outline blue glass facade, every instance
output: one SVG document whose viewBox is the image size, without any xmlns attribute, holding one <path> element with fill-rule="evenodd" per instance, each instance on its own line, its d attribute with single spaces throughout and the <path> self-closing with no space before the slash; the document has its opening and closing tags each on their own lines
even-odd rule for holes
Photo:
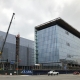
<svg viewBox="0 0 80 80">
<path fill-rule="evenodd" d="M 26 39 L 20 37 L 20 46 L 19 53 L 19 57 L 20 63 L 19 61 L 19 66 L 29 66 L 34 65 L 34 41 L 33 41 Z M 16 40 L 15 35 L 9 34 L 6 41 L 6 44 L 5 44 L 2 56 L 2 60 L 5 61 L 8 59 L 9 64 L 10 62 L 13 61 L 15 62 L 16 56 Z M 6 33 L 5 35 L 5 32 L 0 31 L 0 51 L 2 46 Z"/>
<path fill-rule="evenodd" d="M 52 63 L 57 62 L 55 63 L 59 62 L 64 61 L 64 60 L 69 62 L 80 63 L 80 49 L 79 51 L 80 47 L 80 38 L 79 38 L 72 33 L 67 30 L 56 24 L 55 25 L 48 27 L 38 30 L 35 28 L 35 46 L 36 62 L 39 63 L 50 63 L 54 62 Z"/>
<path fill-rule="evenodd" d="M 65 30 L 59 26 L 57 25 L 56 24 L 57 32 L 57 43 L 58 41 L 57 46 L 59 50 L 59 57 L 60 61 L 61 59 L 65 60 L 63 59 L 68 60 L 70 60 L 77 63 L 80 63 L 80 49 L 79 51 L 80 47 L 80 38 L 77 37 L 71 33 L 69 31 Z"/>
<path fill-rule="evenodd" d="M 56 26 L 53 26 L 39 31 L 37 33 L 37 45 L 38 55 L 38 59 L 40 63 L 46 63 L 55 62 L 59 62 L 59 54 L 57 46 L 57 39 L 56 30 Z"/>
</svg>

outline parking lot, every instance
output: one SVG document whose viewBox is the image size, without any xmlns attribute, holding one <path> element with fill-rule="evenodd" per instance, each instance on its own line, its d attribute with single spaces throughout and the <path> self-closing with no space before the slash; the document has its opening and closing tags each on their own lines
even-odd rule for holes
<svg viewBox="0 0 80 80">
<path fill-rule="evenodd" d="M 56 76 L 58 75 L 53 76 L 41 75 L 35 75 L 31 76 L 25 75 L 21 75 L 15 76 L 17 75 L 10 75 L 12 76 L 8 75 L 0 75 L 0 80 L 80 80 L 80 75 L 66 74 L 59 74 L 61 75 Z"/>
</svg>

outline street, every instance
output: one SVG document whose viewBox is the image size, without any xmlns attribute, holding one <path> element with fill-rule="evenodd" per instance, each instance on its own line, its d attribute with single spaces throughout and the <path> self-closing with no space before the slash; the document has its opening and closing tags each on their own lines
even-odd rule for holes
<svg viewBox="0 0 80 80">
<path fill-rule="evenodd" d="M 12 76 L 8 75 L 0 75 L 0 80 L 80 80 L 80 75 L 66 74 L 59 74 L 61 75 L 56 76 L 58 75 L 53 76 L 41 75 L 35 75 L 31 76 L 25 75 L 17 75 L 19 76 L 15 75 L 10 75 Z"/>
</svg>

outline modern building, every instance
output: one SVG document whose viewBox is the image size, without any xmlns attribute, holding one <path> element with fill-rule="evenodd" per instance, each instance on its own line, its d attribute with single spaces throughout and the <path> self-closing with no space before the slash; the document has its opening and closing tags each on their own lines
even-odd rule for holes
<svg viewBox="0 0 80 80">
<path fill-rule="evenodd" d="M 70 69 L 74 68 L 73 69 L 79 68 L 80 70 L 80 32 L 75 29 L 70 25 L 62 19 L 61 18 L 57 18 L 57 19 L 52 20 L 43 24 L 39 25 L 35 27 L 35 51 L 36 63 L 41 64 L 43 64 L 43 66 L 56 66 L 61 68 L 64 69 L 68 68 Z"/>
<path fill-rule="evenodd" d="M 14 69 L 17 68 L 13 65 L 16 65 L 16 39 L 15 35 L 9 34 L 8 35 L 4 48 L 0 62 L 0 68 L 8 69 L 6 68 L 10 69 Z M 34 65 L 34 41 L 33 41 L 26 39 L 20 37 L 20 41 L 19 54 L 19 63 L 18 64 L 19 68 L 27 68 L 25 67 L 30 66 Z M 6 33 L 1 31 L 0 32 L 0 50 L 1 50 L 5 37 Z"/>
</svg>

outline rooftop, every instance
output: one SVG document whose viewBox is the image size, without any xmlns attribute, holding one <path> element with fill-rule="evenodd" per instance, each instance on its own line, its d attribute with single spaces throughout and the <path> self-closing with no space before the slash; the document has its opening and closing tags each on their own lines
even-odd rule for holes
<svg viewBox="0 0 80 80">
<path fill-rule="evenodd" d="M 79 38 L 80 38 L 80 32 L 74 28 L 62 19 L 60 18 L 56 18 L 56 19 L 49 21 L 45 23 L 39 25 L 34 28 L 38 31 L 39 30 L 40 30 L 50 27 L 57 24 L 58 25 L 64 29 L 68 31 Z"/>
</svg>

